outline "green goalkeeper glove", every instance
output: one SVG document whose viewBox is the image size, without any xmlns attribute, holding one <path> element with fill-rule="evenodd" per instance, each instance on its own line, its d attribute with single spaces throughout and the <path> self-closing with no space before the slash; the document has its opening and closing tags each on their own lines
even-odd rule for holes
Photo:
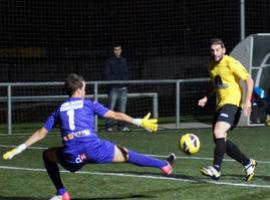
<svg viewBox="0 0 270 200">
<path fill-rule="evenodd" d="M 158 120 L 155 118 L 153 118 L 149 119 L 151 114 L 152 113 L 148 113 L 145 117 L 141 119 L 142 118 L 137 118 L 132 120 L 134 121 L 132 123 L 137 126 L 145 128 L 147 131 L 152 132 L 156 132 L 158 128 L 158 123 L 157 125 Z"/>
<path fill-rule="evenodd" d="M 11 159 L 16 155 L 20 153 L 26 149 L 27 148 L 26 144 L 22 144 L 20 145 L 15 148 L 11 149 L 11 150 L 6 152 L 3 156 L 3 159 L 8 160 L 9 158 L 9 160 Z"/>
</svg>

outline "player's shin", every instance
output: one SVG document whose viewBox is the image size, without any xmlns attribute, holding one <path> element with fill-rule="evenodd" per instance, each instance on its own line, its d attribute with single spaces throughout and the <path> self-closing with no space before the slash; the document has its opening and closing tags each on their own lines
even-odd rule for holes
<svg viewBox="0 0 270 200">
<path fill-rule="evenodd" d="M 153 167 L 161 169 L 162 167 L 166 166 L 166 162 L 162 160 L 156 159 L 152 157 L 141 154 L 134 151 L 129 150 L 128 153 L 128 158 L 127 162 L 130 163 L 140 166 L 147 167 Z"/>
<path fill-rule="evenodd" d="M 217 138 L 219 139 L 215 139 L 215 143 L 214 158 L 213 166 L 219 171 L 221 170 L 221 166 L 224 155 L 226 149 L 226 145 L 225 138 Z"/>
<path fill-rule="evenodd" d="M 239 149 L 236 145 L 229 140 L 227 140 L 226 143 L 226 151 L 227 155 L 228 155 L 232 158 L 240 163 L 244 166 L 246 166 L 250 163 L 250 159 L 245 156 Z"/>
</svg>

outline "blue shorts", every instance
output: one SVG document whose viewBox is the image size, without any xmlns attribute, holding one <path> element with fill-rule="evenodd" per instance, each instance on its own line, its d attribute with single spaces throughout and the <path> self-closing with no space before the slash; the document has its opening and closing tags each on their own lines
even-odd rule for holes
<svg viewBox="0 0 270 200">
<path fill-rule="evenodd" d="M 82 168 L 85 164 L 90 163 L 103 164 L 108 163 L 112 163 L 112 161 L 114 157 L 114 152 L 115 144 L 107 140 L 104 140 L 97 138 L 92 141 L 88 141 L 83 143 L 77 143 L 74 139 L 74 143 L 73 141 L 69 141 L 69 143 L 68 147 L 61 147 L 57 149 L 57 154 L 60 164 L 66 169 L 72 172 L 75 172 Z"/>
</svg>

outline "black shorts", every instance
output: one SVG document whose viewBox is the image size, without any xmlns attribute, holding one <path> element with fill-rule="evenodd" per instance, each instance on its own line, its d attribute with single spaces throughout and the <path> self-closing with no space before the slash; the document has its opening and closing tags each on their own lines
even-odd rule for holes
<svg viewBox="0 0 270 200">
<path fill-rule="evenodd" d="M 231 126 L 231 130 L 238 124 L 241 114 L 242 110 L 241 107 L 238 107 L 234 105 L 228 104 L 226 104 L 218 110 L 215 114 L 213 122 L 213 127 L 217 122 L 222 121 L 229 123 Z"/>
</svg>

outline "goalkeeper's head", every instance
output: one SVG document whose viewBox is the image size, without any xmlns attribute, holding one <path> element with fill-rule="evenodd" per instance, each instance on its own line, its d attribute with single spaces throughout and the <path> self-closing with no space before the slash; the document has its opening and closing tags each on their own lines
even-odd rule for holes
<svg viewBox="0 0 270 200">
<path fill-rule="evenodd" d="M 74 73 L 70 73 L 72 74 L 68 74 L 65 81 L 64 88 L 66 92 L 69 96 L 70 97 L 84 97 L 85 95 L 85 81 L 83 77 Z"/>
</svg>

